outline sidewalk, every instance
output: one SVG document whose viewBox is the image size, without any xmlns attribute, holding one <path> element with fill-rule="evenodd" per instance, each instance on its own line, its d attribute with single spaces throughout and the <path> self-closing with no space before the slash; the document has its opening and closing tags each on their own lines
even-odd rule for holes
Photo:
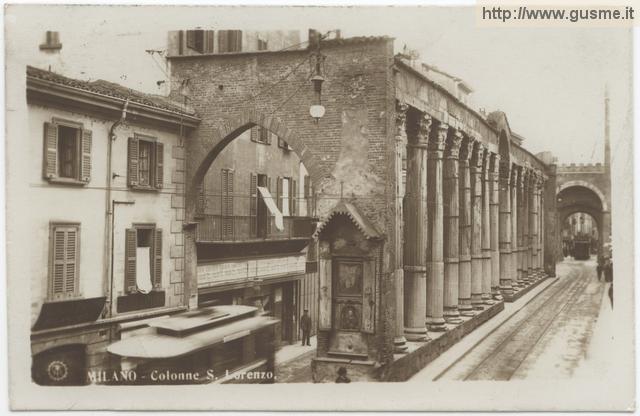
<svg viewBox="0 0 640 416">
<path fill-rule="evenodd" d="M 299 341 L 296 344 L 283 346 L 276 353 L 275 361 L 276 373 L 276 382 L 281 383 L 293 383 L 312 382 L 311 373 L 311 359 L 315 356 L 317 341 L 316 335 L 310 338 L 311 346 L 302 346 Z"/>
</svg>

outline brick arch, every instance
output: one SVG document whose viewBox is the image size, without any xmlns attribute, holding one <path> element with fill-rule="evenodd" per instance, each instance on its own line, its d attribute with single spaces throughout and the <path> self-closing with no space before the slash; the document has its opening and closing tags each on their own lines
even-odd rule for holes
<svg viewBox="0 0 640 416">
<path fill-rule="evenodd" d="M 581 187 L 586 188 L 594 192 L 598 197 L 602 205 L 602 212 L 608 212 L 609 210 L 607 200 L 603 192 L 597 187 L 591 183 L 581 180 L 571 180 L 559 185 L 555 194 L 558 195 L 563 191 L 569 188 L 574 187 Z"/>
<path fill-rule="evenodd" d="M 277 117 L 268 115 L 253 109 L 245 109 L 235 116 L 222 118 L 216 127 L 205 134 L 201 133 L 194 138 L 195 142 L 187 144 L 186 189 L 186 206 L 188 215 L 194 211 L 198 187 L 212 163 L 230 142 L 252 127 L 259 126 L 269 130 L 287 142 L 298 156 L 306 168 L 313 183 L 320 186 L 330 178 L 330 172 L 322 166 L 317 156 L 313 154 L 303 141 L 295 132 L 288 128 L 282 120 Z"/>
</svg>

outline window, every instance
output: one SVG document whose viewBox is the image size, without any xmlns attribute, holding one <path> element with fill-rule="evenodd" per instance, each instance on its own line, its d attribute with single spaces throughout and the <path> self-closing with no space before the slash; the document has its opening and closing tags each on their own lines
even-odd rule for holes
<svg viewBox="0 0 640 416">
<path fill-rule="evenodd" d="M 260 36 L 258 37 L 257 50 L 260 51 L 268 50 L 268 41 Z"/>
<path fill-rule="evenodd" d="M 196 217 L 201 218 L 205 216 L 205 211 L 207 204 L 205 181 L 204 178 L 198 186 L 198 197 L 196 203 Z"/>
<path fill-rule="evenodd" d="M 257 187 L 262 187 L 271 190 L 271 180 L 267 175 L 251 173 L 250 176 L 250 206 L 249 210 L 250 220 L 250 233 L 252 237 L 264 238 L 271 233 L 271 216 L 268 208 L 264 200 L 259 193 Z"/>
<path fill-rule="evenodd" d="M 140 189 L 155 190 L 163 187 L 163 172 L 164 146 L 153 137 L 140 135 L 136 134 L 133 138 L 129 138 L 128 149 L 128 165 L 127 174 L 129 186 L 135 189 Z"/>
<path fill-rule="evenodd" d="M 200 53 L 204 53 L 204 46 L 205 30 L 187 30 L 186 33 L 187 34 L 186 39 L 187 43 L 187 47 Z"/>
<path fill-rule="evenodd" d="M 297 211 L 297 181 L 287 177 L 277 179 L 277 205 L 283 216 L 295 216 Z"/>
<path fill-rule="evenodd" d="M 286 151 L 290 151 L 293 150 L 288 144 L 287 142 L 279 137 L 278 138 L 278 147 L 285 149 Z"/>
<path fill-rule="evenodd" d="M 60 300 L 79 296 L 79 250 L 80 246 L 79 239 L 80 224 L 55 223 L 50 225 L 50 256 L 49 279 L 49 300 Z"/>
<path fill-rule="evenodd" d="M 135 225 L 131 228 L 125 231 L 125 291 L 128 294 L 141 293 L 148 293 L 152 290 L 156 290 L 162 288 L 162 230 L 155 228 L 155 224 L 145 224 L 141 225 Z"/>
<path fill-rule="evenodd" d="M 82 184 L 90 183 L 91 169 L 92 131 L 83 129 L 82 124 L 58 119 L 54 119 L 52 123 L 44 123 L 44 142 L 43 177 L 51 182 Z"/>
<path fill-rule="evenodd" d="M 218 52 L 222 53 L 229 52 L 240 52 L 242 49 L 242 31 L 238 30 L 222 30 L 218 32 Z"/>
<path fill-rule="evenodd" d="M 229 169 L 221 169 L 221 186 L 222 196 L 221 200 L 222 228 L 222 238 L 234 236 L 233 198 L 234 178 L 234 172 Z"/>
<path fill-rule="evenodd" d="M 45 43 L 39 45 L 40 50 L 58 50 L 62 48 L 62 44 L 60 42 L 59 37 L 59 33 L 56 31 L 46 31 Z"/>
<path fill-rule="evenodd" d="M 269 130 L 259 126 L 256 126 L 251 129 L 251 140 L 255 142 L 269 145 L 271 142 L 272 134 Z"/>
</svg>

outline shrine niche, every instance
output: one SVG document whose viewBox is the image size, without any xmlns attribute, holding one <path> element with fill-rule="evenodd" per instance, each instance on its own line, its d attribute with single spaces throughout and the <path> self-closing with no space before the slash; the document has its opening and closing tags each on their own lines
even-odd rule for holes
<svg viewBox="0 0 640 416">
<path fill-rule="evenodd" d="M 376 351 L 375 337 L 378 317 L 379 280 L 382 246 L 382 240 L 380 234 L 353 204 L 341 200 L 331 212 L 326 220 L 319 225 L 314 236 L 319 241 L 319 276 L 320 286 L 318 324 L 318 345 L 317 356 L 312 366 L 315 382 L 334 382 L 334 374 L 340 366 L 344 366 L 350 374 L 358 379 L 369 379 L 374 370 Z"/>
</svg>

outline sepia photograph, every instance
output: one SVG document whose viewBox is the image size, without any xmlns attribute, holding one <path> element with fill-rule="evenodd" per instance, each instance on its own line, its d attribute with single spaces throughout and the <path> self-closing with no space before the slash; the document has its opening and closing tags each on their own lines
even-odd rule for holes
<svg viewBox="0 0 640 416">
<path fill-rule="evenodd" d="M 95 410 L 520 411 L 631 411 L 635 410 L 634 147 L 634 4 L 537 6 L 526 1 L 500 5 L 484 2 L 363 5 L 119 5 L 5 4 L 5 202 L 10 407 L 15 410 Z"/>
</svg>

